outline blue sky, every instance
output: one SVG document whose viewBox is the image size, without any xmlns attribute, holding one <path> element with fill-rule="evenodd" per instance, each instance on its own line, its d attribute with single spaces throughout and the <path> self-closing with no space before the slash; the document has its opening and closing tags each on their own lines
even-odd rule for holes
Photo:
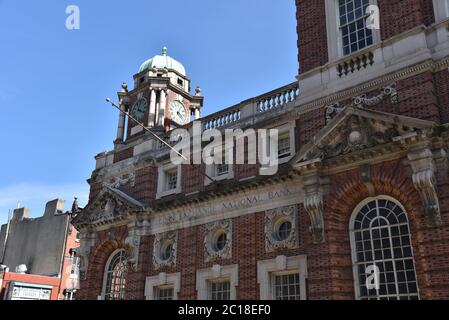
<svg viewBox="0 0 449 320">
<path fill-rule="evenodd" d="M 17 201 L 31 209 L 32 216 L 41 216 L 47 201 L 59 197 L 67 200 L 67 210 L 74 196 L 78 196 L 82 205 L 87 202 L 88 186 L 86 182 L 94 167 L 94 155 L 110 149 L 116 134 L 117 112 L 103 101 L 107 97 L 115 98 L 122 82 L 126 81 L 132 87 L 132 77 L 142 62 L 161 52 L 163 46 L 168 46 L 168 54 L 183 63 L 192 82 L 192 88 L 200 85 L 206 100 L 203 114 L 208 114 L 294 81 L 297 74 L 297 61 L 295 8 L 293 0 L 230 0 L 222 1 L 200 0 L 132 0 L 128 1 L 106 0 L 43 0 L 39 1 L 0 0 L 0 135 L 2 139 L 2 151 L 0 159 L 0 223 L 5 223 L 8 210 L 17 206 Z M 81 29 L 69 31 L 65 27 L 66 7 L 73 4 L 79 6 L 81 14 Z"/>
</svg>

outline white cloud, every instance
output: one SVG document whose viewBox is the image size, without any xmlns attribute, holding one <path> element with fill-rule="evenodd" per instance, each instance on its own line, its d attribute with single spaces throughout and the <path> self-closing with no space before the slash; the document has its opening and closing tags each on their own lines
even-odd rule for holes
<svg viewBox="0 0 449 320">
<path fill-rule="evenodd" d="M 0 224 L 6 223 L 9 209 L 17 208 L 18 201 L 20 201 L 21 207 L 25 207 L 31 209 L 31 216 L 36 217 L 42 216 L 47 202 L 58 198 L 66 201 L 65 207 L 66 211 L 70 209 L 74 197 L 78 197 L 78 199 L 80 206 L 84 206 L 88 200 L 89 185 L 85 184 L 48 185 L 26 184 L 19 184 L 15 185 L 0 187 Z"/>
</svg>

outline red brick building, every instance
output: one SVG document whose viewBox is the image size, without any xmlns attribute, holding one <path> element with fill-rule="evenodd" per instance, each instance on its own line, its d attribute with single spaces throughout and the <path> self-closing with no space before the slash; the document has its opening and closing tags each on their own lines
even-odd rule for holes
<svg viewBox="0 0 449 320">
<path fill-rule="evenodd" d="M 70 297 L 66 294 L 66 290 L 74 291 L 78 287 L 76 267 L 76 257 L 73 253 L 79 246 L 76 229 L 70 224 L 71 213 L 64 211 L 65 200 L 57 199 L 46 203 L 44 215 L 36 218 L 31 218 L 28 208 L 21 208 L 14 211 L 7 224 L 0 226 L 0 300 L 60 300 Z"/>
<path fill-rule="evenodd" d="M 276 175 L 261 176 L 259 165 L 174 165 L 169 160 L 169 150 L 124 115 L 120 115 L 115 150 L 97 155 L 97 167 L 90 180 L 91 190 L 89 205 L 72 221 L 81 233 L 82 276 L 79 299 L 268 299 L 449 299 L 449 169 L 448 165 L 449 109 L 449 0 L 297 0 L 299 76 L 296 82 L 203 118 L 199 115 L 203 100 L 199 89 L 192 95 L 184 67 L 164 53 L 144 63 L 135 78 L 134 90 L 129 91 L 126 85 L 119 94 L 121 108 L 167 139 L 175 123 L 193 131 L 189 113 L 202 122 L 203 129 L 278 129 L 280 166 Z M 370 287 L 372 275 L 378 275 L 379 286 Z M 211 176 L 213 183 L 204 174 Z"/>
</svg>

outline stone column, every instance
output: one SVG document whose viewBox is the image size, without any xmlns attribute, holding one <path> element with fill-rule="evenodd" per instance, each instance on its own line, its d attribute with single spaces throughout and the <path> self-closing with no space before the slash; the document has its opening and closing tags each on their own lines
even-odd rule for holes
<svg viewBox="0 0 449 320">
<path fill-rule="evenodd" d="M 150 102 L 149 114 L 148 123 L 148 127 L 154 127 L 155 121 L 156 103 L 156 91 L 153 89 L 151 89 Z"/>
<path fill-rule="evenodd" d="M 164 126 L 165 113 L 167 100 L 167 93 L 165 89 L 163 89 L 161 90 L 160 99 L 160 105 L 158 118 L 157 125 L 162 126 Z"/>
<path fill-rule="evenodd" d="M 200 108 L 198 107 L 197 106 L 194 110 L 194 112 L 195 120 L 199 120 L 201 116 L 200 113 Z"/>
<path fill-rule="evenodd" d="M 121 112 L 119 112 L 119 116 L 117 132 L 117 138 L 116 142 L 120 144 L 121 143 L 124 141 L 124 137 L 125 121 L 125 112 L 124 114 L 126 108 L 123 102 L 121 100 L 120 105 Z"/>
</svg>

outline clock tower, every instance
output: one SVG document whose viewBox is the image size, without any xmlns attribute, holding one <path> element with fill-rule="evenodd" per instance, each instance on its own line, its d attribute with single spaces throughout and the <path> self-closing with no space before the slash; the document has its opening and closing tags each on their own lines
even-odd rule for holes
<svg viewBox="0 0 449 320">
<path fill-rule="evenodd" d="M 126 84 L 122 84 L 122 91 L 118 93 L 120 105 L 123 111 L 128 111 L 131 116 L 147 127 L 152 129 L 153 131 L 163 133 L 187 124 L 193 119 L 199 119 L 204 99 L 201 95 L 201 89 L 197 87 L 193 96 L 190 92 L 191 80 L 187 77 L 185 67 L 179 62 L 167 55 L 167 47 L 163 47 L 161 55 L 157 55 L 142 64 L 137 74 L 134 75 L 134 87 L 130 92 Z M 144 134 L 144 130 L 138 124 L 121 113 L 119 117 L 117 136 L 115 143 L 117 146 Z"/>
</svg>

